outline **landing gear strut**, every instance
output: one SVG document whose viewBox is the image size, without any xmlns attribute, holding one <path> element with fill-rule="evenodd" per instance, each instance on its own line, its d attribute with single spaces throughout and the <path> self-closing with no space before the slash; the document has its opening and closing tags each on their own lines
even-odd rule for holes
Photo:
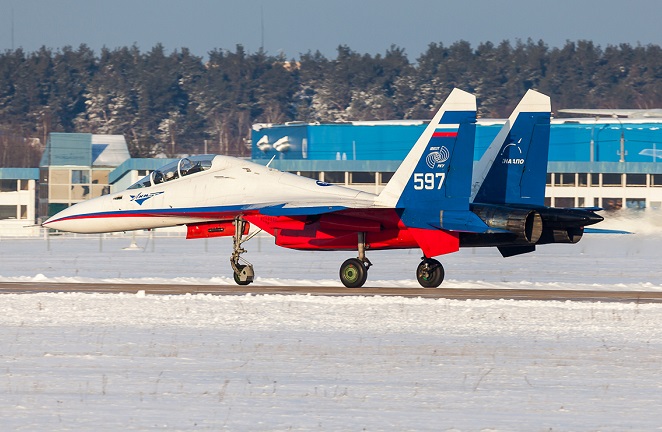
<svg viewBox="0 0 662 432">
<path fill-rule="evenodd" d="M 342 264 L 340 268 L 339 274 L 341 282 L 348 288 L 357 288 L 363 286 L 367 279 L 367 273 L 372 264 L 365 255 L 365 251 L 366 247 L 365 242 L 365 232 L 358 232 L 358 257 L 349 259 Z"/>
<path fill-rule="evenodd" d="M 242 248 L 242 244 L 256 235 L 259 231 L 251 235 L 244 239 L 243 236 L 248 224 L 240 215 L 234 219 L 233 224 L 235 227 L 235 232 L 233 238 L 233 252 L 231 256 L 230 261 L 233 271 L 234 280 L 239 285 L 247 285 L 253 282 L 254 278 L 254 272 L 253 265 L 242 257 L 241 254 L 247 252 L 246 250 Z M 244 263 L 246 264 L 240 264 L 240 260 Z"/>
<path fill-rule="evenodd" d="M 443 281 L 445 274 L 442 264 L 437 260 L 430 258 L 422 257 L 422 262 L 417 266 L 416 276 L 420 285 L 425 288 L 437 288 Z"/>
</svg>

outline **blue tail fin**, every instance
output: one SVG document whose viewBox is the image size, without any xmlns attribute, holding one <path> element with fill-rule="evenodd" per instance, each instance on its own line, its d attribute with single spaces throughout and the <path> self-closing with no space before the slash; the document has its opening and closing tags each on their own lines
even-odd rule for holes
<svg viewBox="0 0 662 432">
<path fill-rule="evenodd" d="M 475 167 L 472 182 L 472 202 L 491 204 L 507 204 L 544 205 L 549 143 L 551 102 L 549 97 L 530 89 L 513 112 Z"/>
<path fill-rule="evenodd" d="M 471 179 L 475 133 L 476 109 L 476 101 L 473 95 L 458 89 L 454 89 L 427 127 L 376 201 L 377 205 L 399 209 L 402 213 L 401 218 L 408 227 L 456 229 L 453 220 L 468 223 L 461 214 L 468 210 L 471 190 Z M 473 213 L 466 217 L 473 221 Z M 443 222 L 445 213 L 447 224 Z"/>
</svg>

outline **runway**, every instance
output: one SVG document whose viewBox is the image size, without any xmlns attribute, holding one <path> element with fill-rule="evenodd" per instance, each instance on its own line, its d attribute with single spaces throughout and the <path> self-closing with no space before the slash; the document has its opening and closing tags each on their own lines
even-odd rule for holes
<svg viewBox="0 0 662 432">
<path fill-rule="evenodd" d="M 231 285 L 143 284 L 97 283 L 54 283 L 32 282 L 1 282 L 0 293 L 74 293 L 124 293 L 135 294 L 141 292 L 152 295 L 169 295 L 202 294 L 233 296 L 250 295 L 308 295 L 331 296 L 397 296 L 413 298 L 421 298 L 471 300 L 483 299 L 488 300 L 508 299 L 513 300 L 572 301 L 597 302 L 650 303 L 662 303 L 662 292 L 630 291 L 564 290 L 457 288 L 451 286 L 434 289 L 412 288 L 372 288 L 368 287 L 358 288 L 307 286 L 283 286 L 279 287 L 254 285 L 244 286 Z"/>
</svg>

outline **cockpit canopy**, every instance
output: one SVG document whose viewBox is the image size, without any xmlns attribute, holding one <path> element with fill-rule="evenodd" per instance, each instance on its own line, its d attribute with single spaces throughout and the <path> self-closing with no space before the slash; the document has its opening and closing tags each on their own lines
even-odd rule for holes
<svg viewBox="0 0 662 432">
<path fill-rule="evenodd" d="M 207 170 L 211 167 L 214 155 L 199 155 L 183 158 L 164 166 L 159 169 L 152 172 L 129 187 L 128 189 L 146 188 L 154 185 L 170 181 L 200 172 Z"/>
</svg>

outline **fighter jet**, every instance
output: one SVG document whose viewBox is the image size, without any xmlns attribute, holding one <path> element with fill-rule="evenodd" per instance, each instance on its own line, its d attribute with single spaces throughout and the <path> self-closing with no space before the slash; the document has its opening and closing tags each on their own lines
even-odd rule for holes
<svg viewBox="0 0 662 432">
<path fill-rule="evenodd" d="M 206 155 L 187 157 L 153 172 L 125 190 L 82 202 L 60 212 L 43 223 L 43 227 L 79 233 L 102 233 L 186 225 L 188 239 L 227 236 L 234 238 L 230 262 L 235 282 L 241 285 L 251 284 L 255 276 L 253 265 L 241 257 L 246 251 L 243 246 L 254 234 L 248 234 L 251 224 L 273 236 L 277 245 L 297 250 L 355 250 L 358 256 L 347 259 L 340 267 L 339 278 L 346 287 L 363 287 L 372 264 L 366 254 L 372 250 L 417 248 L 423 257 L 414 274 L 423 287 L 438 287 L 445 277 L 444 267 L 434 257 L 458 251 L 463 246 L 496 246 L 505 257 L 533 251 L 538 244 L 578 241 L 585 226 L 599 222 L 603 218 L 593 213 L 599 209 L 554 209 L 543 206 L 549 136 L 550 103 L 548 97 L 535 92 L 527 94 L 489 148 L 473 176 L 473 160 L 476 119 L 476 98 L 468 93 L 455 88 L 429 123 L 391 179 L 380 194 L 372 194 L 284 172 L 245 160 L 221 155 Z"/>
</svg>

